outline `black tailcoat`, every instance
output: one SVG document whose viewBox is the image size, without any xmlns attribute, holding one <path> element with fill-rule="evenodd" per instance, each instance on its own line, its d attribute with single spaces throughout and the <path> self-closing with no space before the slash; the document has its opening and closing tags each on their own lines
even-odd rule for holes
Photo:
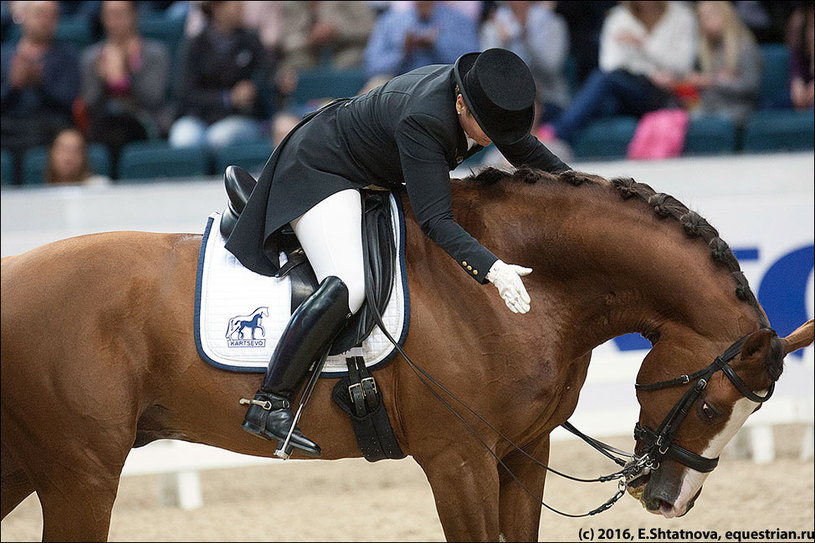
<svg viewBox="0 0 815 543">
<path fill-rule="evenodd" d="M 279 267 L 278 235 L 280 228 L 301 215 L 323 199 L 341 190 L 375 185 L 395 190 L 404 186 L 417 220 L 425 234 L 456 260 L 471 277 L 483 284 L 487 272 L 497 258 L 455 222 L 452 210 L 449 172 L 482 147 L 476 145 L 468 151 L 467 141 L 457 117 L 453 65 L 431 65 L 406 73 L 361 96 L 335 101 L 300 123 L 275 150 L 262 171 L 258 183 L 225 246 L 247 268 L 265 275 L 274 275 Z M 554 173 L 570 169 L 529 133 L 517 143 L 497 147 L 514 166 L 526 165 Z"/>
</svg>

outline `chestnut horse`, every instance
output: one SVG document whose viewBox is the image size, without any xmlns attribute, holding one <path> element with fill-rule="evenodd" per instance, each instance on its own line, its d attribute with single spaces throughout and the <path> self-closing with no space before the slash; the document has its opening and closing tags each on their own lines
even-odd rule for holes
<svg viewBox="0 0 815 543">
<path fill-rule="evenodd" d="M 674 199 L 630 179 L 608 180 L 571 171 L 558 176 L 522 169 L 513 174 L 488 170 L 472 180 L 453 181 L 453 207 L 458 223 L 502 258 L 535 269 L 524 281 L 533 302 L 530 314 L 512 314 L 494 290 L 467 279 L 453 260 L 421 233 L 405 199 L 407 272 L 412 304 L 405 353 L 486 420 L 459 409 L 479 437 L 475 437 L 421 382 L 401 356 L 376 373 L 400 447 L 422 467 L 431 486 L 445 536 L 451 540 L 537 540 L 546 472 L 535 463 L 549 459 L 549 433 L 569 418 L 575 408 L 594 347 L 624 333 L 639 332 L 654 344 L 636 376 L 639 384 L 652 384 L 699 372 L 741 338 L 724 368 L 689 383 L 638 391 L 640 427 L 654 430 L 693 385 L 699 397 L 687 403 L 668 440 L 692 458 L 714 459 L 781 375 L 784 355 L 813 342 L 812 320 L 782 340 L 771 330 L 730 249 L 706 221 Z M 63 240 L 2 260 L 2 517 L 35 491 L 43 510 L 43 540 L 105 540 L 124 462 L 130 450 L 162 437 L 203 443 L 247 454 L 271 457 L 276 445 L 240 431 L 245 409 L 238 402 L 257 388 L 260 375 L 223 372 L 201 361 L 193 339 L 193 306 L 200 235 L 111 232 Z M 660 457 L 645 433 L 637 441 L 637 454 L 651 453 L 647 468 L 630 487 L 649 511 L 671 517 L 685 514 L 699 495 L 707 472 L 691 469 L 678 453 Z M 335 379 L 321 379 L 301 420 L 304 433 L 321 444 L 324 460 L 361 456 L 347 416 L 330 400 Z M 521 453 L 491 429 L 490 425 L 524 448 Z"/>
</svg>

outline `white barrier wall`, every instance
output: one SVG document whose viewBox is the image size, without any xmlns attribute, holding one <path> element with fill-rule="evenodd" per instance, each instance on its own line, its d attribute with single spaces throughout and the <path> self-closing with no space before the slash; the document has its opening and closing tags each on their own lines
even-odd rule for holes
<svg viewBox="0 0 815 543">
<path fill-rule="evenodd" d="M 709 220 L 736 253 L 755 293 L 769 313 L 772 325 L 783 335 L 813 316 L 813 153 L 780 154 L 679 159 L 649 162 L 614 161 L 573 164 L 574 168 L 611 177 L 628 176 L 651 185 L 655 190 L 671 194 Z M 103 187 L 75 187 L 1 188 L 0 249 L 2 256 L 16 254 L 48 242 L 73 235 L 114 230 L 141 230 L 167 232 L 201 232 L 211 211 L 222 211 L 226 198 L 220 177 L 205 180 Z M 631 433 L 638 411 L 632 384 L 645 349 L 629 337 L 606 343 L 595 350 L 593 361 L 572 422 L 585 431 L 599 436 Z M 806 348 L 803 356 L 790 356 L 772 399 L 748 422 L 755 426 L 792 422 L 813 423 L 813 347 Z M 183 471 L 186 465 L 170 458 L 187 458 L 186 470 L 240 464 L 248 460 L 224 451 L 202 453 L 201 445 L 184 454 L 162 443 L 132 452 L 124 473 Z M 552 437 L 565 438 L 565 431 L 558 429 Z M 455 171 L 454 176 L 468 175 L 468 171 Z"/>
</svg>

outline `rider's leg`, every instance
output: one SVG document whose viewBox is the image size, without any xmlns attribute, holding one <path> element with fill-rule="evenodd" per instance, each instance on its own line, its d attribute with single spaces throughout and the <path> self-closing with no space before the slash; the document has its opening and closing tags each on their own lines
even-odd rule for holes
<svg viewBox="0 0 815 543">
<path fill-rule="evenodd" d="M 261 387 L 256 394 L 254 403 L 247 412 L 242 428 L 251 433 L 273 440 L 284 441 L 292 424 L 291 401 L 301 386 L 313 361 L 326 350 L 352 314 L 360 308 L 364 299 L 364 274 L 361 235 L 361 203 L 359 191 L 345 190 L 326 198 L 291 224 L 321 284 L 319 288 L 297 308 L 286 327 L 271 359 Z M 310 455 L 320 455 L 320 446 L 304 436 L 296 426 L 290 444 Z"/>
</svg>

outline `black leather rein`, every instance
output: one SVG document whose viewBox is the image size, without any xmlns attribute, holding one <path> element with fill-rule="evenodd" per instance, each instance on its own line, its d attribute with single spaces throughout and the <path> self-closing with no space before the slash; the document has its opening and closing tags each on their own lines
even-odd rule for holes
<svg viewBox="0 0 815 543">
<path fill-rule="evenodd" d="M 771 384 L 764 396 L 760 396 L 751 391 L 728 363 L 740 352 L 746 336 L 735 342 L 708 366 L 690 375 L 683 375 L 677 378 L 650 384 L 635 384 L 636 389 L 642 391 L 651 391 L 688 384 L 695 381 L 691 387 L 674 406 L 665 417 L 656 431 L 636 423 L 634 431 L 635 439 L 644 441 L 648 448 L 645 454 L 649 459 L 649 467 L 656 470 L 663 457 L 667 456 L 691 469 L 705 473 L 713 470 L 718 463 L 719 458 L 707 458 L 686 449 L 673 442 L 676 432 L 693 405 L 705 389 L 712 375 L 720 369 L 743 396 L 756 403 L 763 403 L 772 396 L 775 383 Z"/>
</svg>

